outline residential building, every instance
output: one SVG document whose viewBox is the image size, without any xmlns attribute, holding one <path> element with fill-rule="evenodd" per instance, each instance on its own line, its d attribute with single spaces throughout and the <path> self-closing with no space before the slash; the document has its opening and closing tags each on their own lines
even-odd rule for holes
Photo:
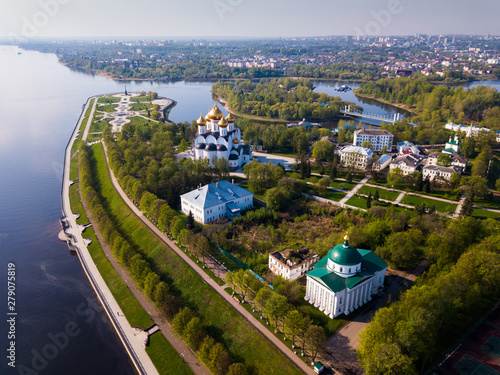
<svg viewBox="0 0 500 375">
<path fill-rule="evenodd" d="M 299 278 L 312 268 L 314 264 L 318 261 L 319 257 L 314 251 L 306 249 L 296 251 L 292 250 L 278 251 L 274 252 L 269 255 L 269 268 L 274 274 L 279 275 L 286 279 L 293 280 Z"/>
<path fill-rule="evenodd" d="M 393 161 L 389 164 L 390 170 L 398 168 L 403 172 L 403 175 L 408 175 L 418 170 L 422 164 L 425 157 L 421 155 L 411 154 L 400 156 L 392 160 Z"/>
<path fill-rule="evenodd" d="M 420 154 L 420 150 L 417 146 L 412 143 L 407 141 L 402 141 L 404 142 L 398 142 L 397 145 L 397 150 L 398 154 L 402 155 L 409 154 Z"/>
<path fill-rule="evenodd" d="M 358 249 L 350 245 L 346 235 L 345 242 L 332 248 L 326 256 L 316 263 L 312 270 L 306 273 L 306 291 L 305 300 L 316 307 L 330 317 L 334 318 L 342 314 L 348 315 L 371 299 L 372 295 L 376 294 L 383 290 L 385 272 L 388 264 L 372 251 L 363 249 Z"/>
<path fill-rule="evenodd" d="M 221 110 L 220 110 L 215 103 L 213 109 L 204 117 L 201 114 L 197 121 L 198 129 L 192 148 L 194 159 L 208 159 L 211 165 L 214 167 L 218 159 L 224 158 L 228 160 L 230 168 L 234 170 L 244 165 L 252 160 L 252 152 L 249 146 L 243 144 L 240 129 L 234 125 L 235 118 L 230 114 L 224 118 Z"/>
<path fill-rule="evenodd" d="M 226 217 L 232 220 L 234 217 L 239 216 L 242 211 L 253 208 L 253 193 L 230 182 L 223 180 L 218 182 L 209 184 L 182 195 L 181 196 L 181 211 L 186 215 L 192 213 L 194 220 L 202 224 L 206 224 L 222 217 Z"/>
<path fill-rule="evenodd" d="M 465 169 L 467 165 L 468 159 L 457 154 L 452 154 L 448 156 L 450 156 L 452 160 L 451 165 L 455 166 L 460 167 L 463 169 Z M 439 157 L 440 156 L 444 154 L 441 152 L 432 152 L 434 153 L 429 154 L 427 160 L 427 165 L 437 165 L 437 161 Z"/>
<path fill-rule="evenodd" d="M 356 146 L 348 145 L 340 150 L 341 162 L 346 166 L 350 166 L 357 169 L 366 170 L 371 163 L 373 155 L 373 151 L 370 149 Z"/>
<path fill-rule="evenodd" d="M 381 156 L 378 160 L 373 163 L 373 170 L 379 171 L 384 169 L 385 168 L 390 164 L 392 160 L 392 156 L 388 154 L 383 154 L 385 155 L 381 155 Z"/>
<path fill-rule="evenodd" d="M 393 134 L 386 130 L 378 129 L 361 129 L 354 132 L 354 136 L 353 145 L 358 146 L 362 146 L 364 142 L 369 141 L 372 146 L 374 151 L 382 151 L 385 145 L 387 148 L 387 153 L 392 151 L 393 138 L 394 138 Z"/>
<path fill-rule="evenodd" d="M 423 177 L 424 179 L 428 178 L 430 180 L 439 179 L 447 181 L 450 181 L 452 173 L 456 172 L 460 174 L 462 173 L 462 168 L 452 165 L 454 166 L 447 167 L 435 165 L 426 165 L 423 169 Z"/>
</svg>

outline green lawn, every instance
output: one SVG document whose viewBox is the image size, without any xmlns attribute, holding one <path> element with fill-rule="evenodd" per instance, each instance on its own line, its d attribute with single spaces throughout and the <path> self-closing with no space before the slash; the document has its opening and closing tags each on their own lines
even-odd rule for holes
<svg viewBox="0 0 500 375">
<path fill-rule="evenodd" d="M 378 189 L 380 199 L 389 200 L 389 201 L 393 201 L 398 197 L 400 193 L 396 191 L 392 191 L 383 189 Z M 374 195 L 377 189 L 377 188 L 372 187 L 364 185 L 358 192 L 361 194 L 367 195 L 372 194 L 372 196 Z"/>
<path fill-rule="evenodd" d="M 457 204 L 440 201 L 428 198 L 424 198 L 407 194 L 402 199 L 401 203 L 414 206 L 421 204 L 424 201 L 426 206 L 430 208 L 433 204 L 437 211 L 445 213 L 452 214 L 456 211 Z"/>
<path fill-rule="evenodd" d="M 117 107 L 117 105 L 113 104 L 110 104 L 106 105 L 99 105 L 96 107 L 96 111 L 114 112 Z"/>
<path fill-rule="evenodd" d="M 327 191 L 327 192 L 320 196 L 323 198 L 338 202 L 339 201 L 347 195 L 346 193 L 330 190 Z"/>
<path fill-rule="evenodd" d="M 135 216 L 117 194 L 111 183 L 104 158 L 102 145 L 98 144 L 93 146 L 101 188 L 101 193 L 106 200 L 106 204 L 111 214 L 116 220 L 118 228 L 121 232 L 127 234 L 131 243 L 145 251 L 147 259 L 155 266 L 165 279 L 171 280 L 172 289 L 177 290 L 184 304 L 195 310 L 202 320 L 204 327 L 210 327 L 211 332 L 226 346 L 234 358 L 242 360 L 257 373 L 264 374 L 302 374 L 297 368 L 263 336 L 259 333 L 237 312 L 230 305 L 199 277 L 197 273 L 186 264 Z"/>
<path fill-rule="evenodd" d="M 156 122 L 150 121 L 148 120 L 138 116 L 134 116 L 129 118 L 131 120 L 130 124 L 133 125 L 138 125 L 151 124 Z"/>
<path fill-rule="evenodd" d="M 89 133 L 100 132 L 102 132 L 107 125 L 108 127 L 109 123 L 110 119 L 108 120 L 93 121 L 91 125 L 90 126 Z"/>
<path fill-rule="evenodd" d="M 365 209 L 366 209 L 367 199 L 366 197 L 358 196 L 360 195 L 355 195 L 346 202 L 347 205 L 349 205 L 360 208 Z M 372 199 L 372 208 L 376 205 L 381 207 L 388 208 L 392 204 L 385 202 L 380 201 L 375 203 Z M 401 212 L 407 210 L 406 208 L 398 206 L 399 205 L 394 205 L 394 211 L 397 212 Z"/>
<path fill-rule="evenodd" d="M 109 261 L 105 255 L 92 227 L 88 227 L 83 234 L 84 237 L 92 239 L 92 243 L 87 247 L 103 278 L 132 326 L 139 326 L 145 328 L 151 325 L 152 321 L 147 313 L 138 302 L 133 294 Z M 87 224 L 89 221 L 87 216 L 80 201 L 78 192 L 79 184 L 77 183 L 70 186 L 70 195 L 72 211 L 81 215 L 77 222 L 81 224 Z"/>
<path fill-rule="evenodd" d="M 474 201 L 474 205 L 493 209 L 500 210 L 500 199 L 490 198 L 478 199 L 480 198 L 475 198 Z"/>
<path fill-rule="evenodd" d="M 145 348 L 147 353 L 152 360 L 159 373 L 163 375 L 181 375 L 194 374 L 191 369 L 183 359 L 175 350 L 161 332 L 157 332 L 150 337 L 149 345 Z"/>
<path fill-rule="evenodd" d="M 111 103 L 116 103 L 120 101 L 120 98 L 116 97 L 99 97 L 98 100 L 98 104 Z"/>
<path fill-rule="evenodd" d="M 131 107 L 131 110 L 134 111 L 139 111 L 143 110 L 152 109 L 153 107 L 154 106 L 148 103 L 133 103 Z"/>
<path fill-rule="evenodd" d="M 92 227 L 88 227 L 84 233 L 84 237 L 92 239 L 92 243 L 88 247 L 90 253 L 108 287 L 117 301 L 130 324 L 133 326 L 139 326 L 145 328 L 150 326 L 153 323 L 148 314 L 139 303 L 126 284 L 114 268 L 105 255 Z M 192 374 L 191 370 L 181 357 L 161 333 L 157 333 L 151 336 L 149 346 L 145 349 L 161 375 L 180 374 Z M 76 183 L 70 187 L 70 199 L 72 212 L 80 214 L 78 221 L 81 224 L 87 224 L 89 220 L 81 202 L 78 190 L 80 184 Z M 76 156 L 71 163 L 72 170 L 77 163 L 78 158 Z"/>
<path fill-rule="evenodd" d="M 472 214 L 473 217 L 480 218 L 500 218 L 500 213 L 479 209 L 474 208 Z"/>
<path fill-rule="evenodd" d="M 330 187 L 348 191 L 352 190 L 358 184 L 353 183 L 349 183 L 345 181 L 337 180 L 332 180 L 330 184 Z"/>
<path fill-rule="evenodd" d="M 352 197 L 345 203 L 348 205 L 356 207 L 363 209 L 366 209 L 367 199 L 367 198 L 360 196 L 356 195 Z"/>
</svg>

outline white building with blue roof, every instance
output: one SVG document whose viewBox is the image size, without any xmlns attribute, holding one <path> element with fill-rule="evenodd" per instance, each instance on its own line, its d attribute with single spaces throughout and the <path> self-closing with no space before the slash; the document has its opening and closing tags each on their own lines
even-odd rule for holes
<svg viewBox="0 0 500 375">
<path fill-rule="evenodd" d="M 253 208 L 253 193 L 239 186 L 224 180 L 218 182 L 209 184 L 192 191 L 185 194 L 181 195 L 181 211 L 188 216 L 191 211 L 195 221 L 204 224 L 210 223 L 215 220 L 224 217 L 231 219 L 239 215 L 243 211 Z"/>
</svg>

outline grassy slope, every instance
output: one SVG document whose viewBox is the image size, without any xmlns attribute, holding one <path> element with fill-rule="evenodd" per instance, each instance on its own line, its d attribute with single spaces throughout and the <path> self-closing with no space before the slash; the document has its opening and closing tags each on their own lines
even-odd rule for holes
<svg viewBox="0 0 500 375">
<path fill-rule="evenodd" d="M 149 316 L 139 303 L 123 280 L 106 257 L 92 227 L 85 229 L 84 237 L 92 239 L 92 244 L 88 246 L 89 251 L 101 274 L 130 324 L 134 326 L 148 327 L 152 322 Z M 193 373 L 189 367 L 166 339 L 159 332 L 151 337 L 149 345 L 146 350 L 158 371 L 162 375 L 180 374 L 181 375 Z M 80 214 L 78 221 L 81 224 L 87 224 L 89 221 L 80 199 L 78 191 L 78 182 L 70 187 L 70 196 L 72 212 Z M 72 170 L 77 163 L 77 156 L 71 162 Z"/>
<path fill-rule="evenodd" d="M 131 240 L 136 244 L 147 250 L 147 257 L 164 273 L 164 277 L 173 280 L 173 285 L 182 295 L 183 303 L 197 311 L 211 335 L 220 340 L 226 345 L 235 359 L 244 361 L 249 366 L 254 369 L 256 374 L 301 374 L 301 372 L 263 336 L 250 325 L 246 321 L 241 315 L 232 308 L 185 263 L 150 231 L 130 210 L 115 191 L 110 180 L 103 152 L 102 145 L 98 144 L 93 146 L 95 156 L 97 160 L 98 171 L 101 181 L 102 194 L 106 199 L 112 214 L 120 224 L 120 229 L 129 235 Z"/>
</svg>

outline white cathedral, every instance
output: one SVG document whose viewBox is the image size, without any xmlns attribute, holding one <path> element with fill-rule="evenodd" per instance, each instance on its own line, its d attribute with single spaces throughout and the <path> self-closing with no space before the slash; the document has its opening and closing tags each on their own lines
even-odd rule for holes
<svg viewBox="0 0 500 375">
<path fill-rule="evenodd" d="M 230 169 L 235 169 L 239 168 L 252 160 L 252 153 L 250 147 L 242 144 L 240 129 L 234 125 L 235 118 L 229 113 L 225 119 L 221 110 L 215 105 L 205 117 L 201 115 L 197 121 L 198 129 L 193 145 L 193 152 L 195 160 L 204 159 L 208 159 L 211 165 L 214 166 L 218 159 L 224 158 L 228 160 Z"/>
<path fill-rule="evenodd" d="M 306 274 L 307 279 L 305 300 L 319 309 L 332 319 L 342 314 L 347 315 L 370 300 L 372 296 L 383 289 L 387 263 L 371 250 L 359 249 L 349 245 L 347 235 L 344 243 L 332 248 L 327 255 L 314 265 L 313 269 Z"/>
</svg>

